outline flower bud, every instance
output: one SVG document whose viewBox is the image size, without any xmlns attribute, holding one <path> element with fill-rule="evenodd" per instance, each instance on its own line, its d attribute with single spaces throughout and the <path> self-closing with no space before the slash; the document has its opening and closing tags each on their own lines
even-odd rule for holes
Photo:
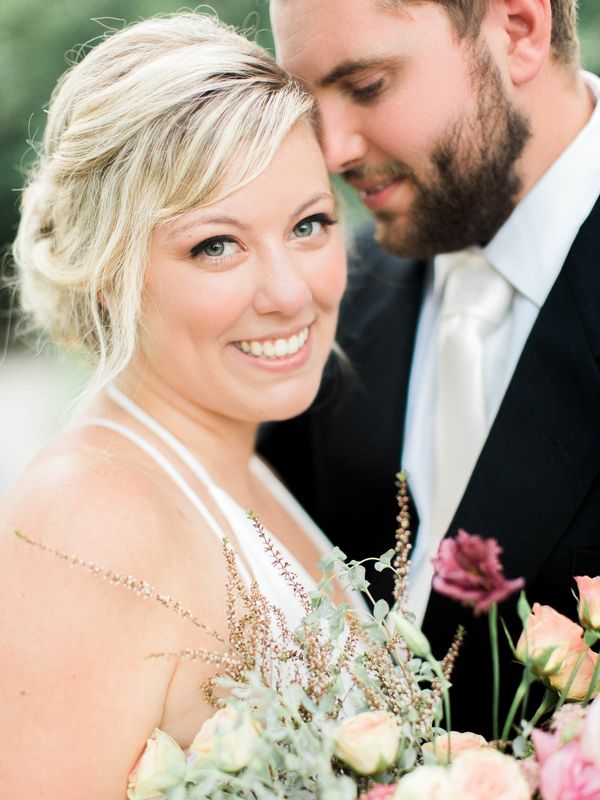
<svg viewBox="0 0 600 800">
<path fill-rule="evenodd" d="M 249 764 L 259 738 L 259 733 L 256 725 L 247 711 L 240 711 L 232 706 L 228 705 L 216 712 L 212 717 L 205 721 L 190 746 L 190 752 L 196 755 L 196 765 L 211 764 L 225 772 L 234 773 L 239 771 Z"/>
<path fill-rule="evenodd" d="M 579 592 L 578 614 L 581 623 L 585 628 L 600 631 L 600 577 L 591 578 L 586 576 L 575 577 Z"/>
<path fill-rule="evenodd" d="M 402 637 L 411 651 L 415 656 L 426 660 L 431 657 L 431 648 L 428 640 L 420 629 L 401 615 L 393 612 L 389 617 L 391 622 Z"/>
<path fill-rule="evenodd" d="M 184 753 L 177 743 L 167 734 L 156 728 L 147 742 L 143 753 L 129 776 L 127 795 L 129 800 L 149 800 L 162 797 L 166 790 L 175 786 L 184 780 L 186 768 L 186 758 Z"/>
<path fill-rule="evenodd" d="M 401 733 L 393 716 L 385 711 L 371 711 L 362 713 L 346 719 L 342 722 L 334 734 L 335 752 L 336 756 L 356 772 L 361 775 L 372 775 L 388 768 L 395 761 L 398 751 Z"/>
</svg>

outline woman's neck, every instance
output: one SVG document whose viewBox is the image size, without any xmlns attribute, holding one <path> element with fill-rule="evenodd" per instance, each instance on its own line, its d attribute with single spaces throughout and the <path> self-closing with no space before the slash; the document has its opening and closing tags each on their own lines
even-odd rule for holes
<svg viewBox="0 0 600 800">
<path fill-rule="evenodd" d="M 230 418 L 216 410 L 198 405 L 189 397 L 157 379 L 140 378 L 133 370 L 127 370 L 114 384 L 129 398 L 184 444 L 202 463 L 216 481 L 221 484 L 230 482 L 226 479 L 236 473 L 240 480 L 247 471 L 249 461 L 254 451 L 258 423 Z"/>
</svg>

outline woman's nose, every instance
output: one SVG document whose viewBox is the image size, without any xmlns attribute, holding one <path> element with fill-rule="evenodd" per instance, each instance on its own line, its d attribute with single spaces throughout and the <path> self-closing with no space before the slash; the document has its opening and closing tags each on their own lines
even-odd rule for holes
<svg viewBox="0 0 600 800">
<path fill-rule="evenodd" d="M 278 313 L 291 318 L 296 315 L 312 302 L 312 292 L 302 270 L 288 254 L 277 253 L 270 256 L 268 265 L 263 265 L 264 269 L 260 283 L 255 293 L 254 304 L 255 309 L 259 314 Z"/>
</svg>

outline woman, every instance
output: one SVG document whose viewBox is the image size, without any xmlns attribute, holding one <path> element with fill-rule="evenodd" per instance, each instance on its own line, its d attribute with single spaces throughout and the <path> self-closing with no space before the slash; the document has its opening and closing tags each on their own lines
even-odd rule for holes
<svg viewBox="0 0 600 800">
<path fill-rule="evenodd" d="M 5 500 L 0 511 L 3 637 L 0 770 L 3 800 L 27 797 L 106 800 L 124 797 L 128 774 L 155 725 L 186 747 L 212 709 L 202 699 L 197 686 L 211 674 L 212 666 L 196 661 L 145 658 L 150 652 L 216 647 L 208 633 L 122 589 L 111 588 L 23 543 L 13 535 L 15 529 L 58 550 L 143 579 L 180 601 L 215 631 L 225 633 L 225 565 L 220 538 L 227 535 L 238 554 L 241 569 L 295 621 L 300 611 L 242 512 L 253 507 L 308 586 L 326 543 L 253 452 L 258 423 L 298 415 L 314 398 L 332 343 L 345 276 L 344 244 L 335 222 L 335 204 L 313 126 L 313 102 L 262 50 L 206 17 L 188 14 L 138 23 L 106 39 L 61 79 L 50 106 L 43 153 L 23 197 L 22 220 L 15 247 L 24 308 L 54 340 L 85 349 L 95 362 L 94 394 L 70 427 L 46 447 Z"/>
</svg>

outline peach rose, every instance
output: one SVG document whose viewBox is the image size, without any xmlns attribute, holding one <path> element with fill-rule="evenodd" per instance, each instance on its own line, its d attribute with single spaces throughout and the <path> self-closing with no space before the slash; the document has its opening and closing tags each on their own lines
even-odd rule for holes
<svg viewBox="0 0 600 800">
<path fill-rule="evenodd" d="M 565 699 L 580 701 L 586 697 L 590 686 L 598 659 L 598 655 L 590 649 L 586 649 L 583 659 L 578 667 L 578 661 L 581 653 L 577 653 L 564 659 L 560 668 L 547 678 L 553 688 L 562 693 L 570 680 L 574 670 L 576 670 Z M 592 692 L 592 696 L 597 695 L 600 687 L 598 683 Z"/>
<path fill-rule="evenodd" d="M 450 734 L 450 756 L 452 760 L 459 754 L 472 749 L 478 749 L 484 747 L 489 747 L 489 743 L 480 735 L 469 732 L 460 732 L 452 731 Z M 440 764 L 448 764 L 450 760 L 448 750 L 448 734 L 442 734 L 434 738 L 433 742 L 424 744 L 422 748 L 424 752 L 433 753 Z"/>
<path fill-rule="evenodd" d="M 190 747 L 190 753 L 195 754 L 196 758 L 194 765 L 202 766 L 208 763 L 213 764 L 224 772 L 235 773 L 247 766 L 252 758 L 259 737 L 259 733 L 255 723 L 248 712 L 241 711 L 229 705 L 218 710 L 214 715 L 204 722 L 195 737 Z"/>
<path fill-rule="evenodd" d="M 439 765 L 419 766 L 413 771 L 402 777 L 397 786 L 390 800 L 464 800 L 455 792 L 449 772 L 445 767 Z"/>
<path fill-rule="evenodd" d="M 372 711 L 362 713 L 346 719 L 342 722 L 333 735 L 336 756 L 356 772 L 361 775 L 371 775 L 386 769 L 395 761 L 399 746 L 401 733 L 393 716 L 385 711 Z"/>
<path fill-rule="evenodd" d="M 127 795 L 129 800 L 150 800 L 163 797 L 166 790 L 175 786 L 184 780 L 186 769 L 186 758 L 184 753 L 176 742 L 167 734 L 157 728 L 152 733 L 140 758 L 129 776 Z"/>
<path fill-rule="evenodd" d="M 579 592 L 578 614 L 581 623 L 585 628 L 589 628 L 600 631 L 600 576 L 591 578 L 587 576 L 575 577 Z"/>
<path fill-rule="evenodd" d="M 558 672 L 562 667 L 565 661 L 587 650 L 586 646 L 583 640 L 583 629 L 577 624 L 548 606 L 534 603 L 532 612 L 526 621 L 524 630 L 517 644 L 516 653 L 518 659 L 524 663 L 528 658 L 532 661 L 532 668 L 539 676 L 546 677 Z"/>
<path fill-rule="evenodd" d="M 531 794 L 527 783 L 516 760 L 489 747 L 465 752 L 455 759 L 449 769 L 455 793 L 463 800 L 530 800 Z"/>
</svg>

